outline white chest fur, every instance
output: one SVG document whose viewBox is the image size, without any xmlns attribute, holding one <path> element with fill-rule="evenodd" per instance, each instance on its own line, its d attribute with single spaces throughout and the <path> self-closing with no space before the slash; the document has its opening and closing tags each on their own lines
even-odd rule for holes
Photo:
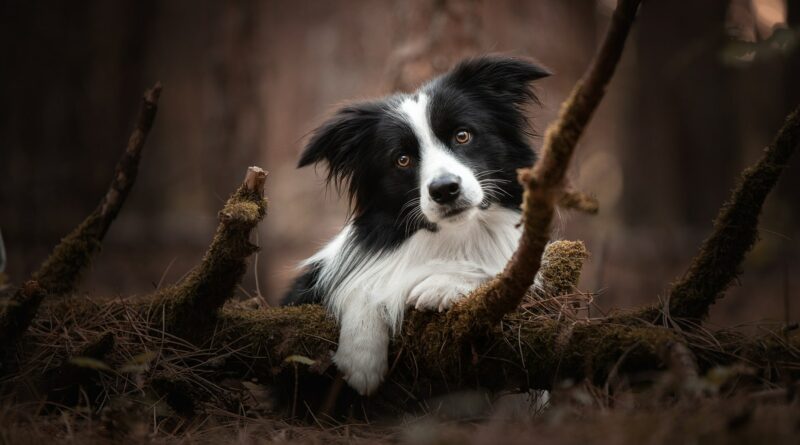
<svg viewBox="0 0 800 445">
<path fill-rule="evenodd" d="M 520 235 L 520 230 L 516 227 L 519 222 L 519 212 L 493 206 L 476 214 L 471 218 L 456 224 L 440 225 L 440 230 L 433 232 L 425 230 L 418 231 L 393 251 L 369 255 L 352 242 L 352 230 L 349 225 L 316 255 L 308 259 L 306 263 L 321 262 L 319 284 L 325 291 L 326 304 L 337 318 L 353 303 L 361 305 L 365 297 L 371 306 L 375 304 L 393 331 L 401 323 L 409 293 L 423 280 L 433 274 L 481 273 L 486 279 L 500 272 L 514 252 Z"/>
</svg>

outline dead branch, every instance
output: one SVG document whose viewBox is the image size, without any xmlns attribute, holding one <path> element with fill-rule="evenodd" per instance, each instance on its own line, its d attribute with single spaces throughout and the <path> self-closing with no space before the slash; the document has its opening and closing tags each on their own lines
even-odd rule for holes
<svg viewBox="0 0 800 445">
<path fill-rule="evenodd" d="M 743 364 L 768 380 L 774 368 L 797 378 L 800 359 L 800 332 L 786 336 L 772 331 L 761 337 L 749 337 L 734 333 L 720 332 L 703 337 L 685 336 L 678 331 L 660 326 L 620 324 L 597 321 L 564 322 L 521 312 L 510 314 L 485 336 L 462 345 L 449 343 L 449 338 L 440 331 L 434 320 L 442 318 L 439 314 L 413 311 L 405 322 L 401 335 L 391 346 L 389 354 L 393 366 L 383 386 L 373 398 L 375 404 L 393 405 L 395 409 L 447 392 L 475 388 L 505 391 L 525 391 L 529 389 L 551 389 L 557 382 L 567 379 L 574 381 L 590 380 L 598 384 L 605 383 L 613 369 L 619 375 L 631 375 L 678 367 L 687 376 L 703 373 L 714 367 Z M 338 327 L 321 306 L 307 305 L 254 311 L 227 306 L 221 313 L 216 339 L 228 349 L 240 350 L 243 358 L 239 362 L 231 361 L 227 371 L 236 370 L 246 377 L 257 377 L 259 381 L 285 385 L 279 376 L 295 374 L 287 359 L 299 355 L 309 360 L 299 378 L 301 389 L 323 374 L 328 384 L 333 384 L 335 373 L 330 371 L 330 355 L 336 348 Z"/>
<path fill-rule="evenodd" d="M 447 313 L 445 323 L 451 327 L 455 339 L 488 330 L 501 320 L 503 316 L 517 308 L 540 267 L 540 260 L 549 237 L 555 202 L 563 195 L 563 183 L 572 154 L 579 139 L 601 99 L 621 56 L 625 41 L 636 14 L 640 0 L 619 0 L 604 41 L 589 69 L 562 107 L 559 117 L 547 130 L 540 160 L 531 168 L 520 170 L 519 179 L 525 190 L 522 207 L 522 219 L 523 233 L 517 250 L 500 276 L 478 289 L 462 304 L 456 306 Z"/>
<path fill-rule="evenodd" d="M 219 224 L 213 240 L 201 263 L 179 284 L 158 292 L 154 299 L 158 304 L 154 306 L 157 316 L 163 311 L 167 330 L 196 341 L 212 330 L 216 322 L 217 312 L 227 300 L 231 298 L 247 267 L 247 258 L 259 249 L 249 241 L 251 231 L 263 219 L 267 210 L 267 201 L 264 197 L 264 188 L 267 172 L 259 167 L 249 167 L 242 185 L 228 200 L 219 214 Z"/>
<path fill-rule="evenodd" d="M 712 234 L 704 241 L 683 277 L 671 287 L 668 303 L 669 316 L 676 318 L 704 319 L 708 314 L 710 306 L 716 302 L 739 274 L 742 261 L 747 253 L 751 250 L 758 238 L 758 221 L 766 197 L 774 186 L 791 156 L 800 144 L 800 106 L 789 115 L 771 144 L 765 148 L 764 153 L 756 164 L 744 170 L 738 183 L 727 202 L 723 204 L 714 222 Z M 649 306 L 632 312 L 619 315 L 616 321 L 633 321 L 637 320 L 658 321 L 664 312 L 662 306 Z"/>
<path fill-rule="evenodd" d="M 96 208 L 80 225 L 64 238 L 60 242 L 32 277 L 52 296 L 66 295 L 74 291 L 79 281 L 95 255 L 100 251 L 103 238 L 121 209 L 135 182 L 142 150 L 149 132 L 152 127 L 157 110 L 158 101 L 162 88 L 160 83 L 156 83 L 154 87 L 145 92 L 141 103 L 136 126 L 129 139 L 126 149 L 116 166 L 114 176 L 106 194 Z"/>
</svg>

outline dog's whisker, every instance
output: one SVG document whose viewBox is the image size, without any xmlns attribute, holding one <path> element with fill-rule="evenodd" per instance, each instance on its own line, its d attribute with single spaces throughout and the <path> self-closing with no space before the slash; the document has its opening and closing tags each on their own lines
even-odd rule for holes
<svg viewBox="0 0 800 445">
<path fill-rule="evenodd" d="M 513 181 L 511 181 L 506 179 L 496 178 L 484 178 L 477 181 L 481 184 L 486 184 L 505 183 L 509 183 Z"/>
<path fill-rule="evenodd" d="M 483 188 L 485 192 L 494 192 L 502 194 L 506 196 L 511 196 L 511 194 L 507 191 L 501 187 L 495 184 L 482 184 L 482 188 Z"/>
<path fill-rule="evenodd" d="M 476 178 L 480 178 L 496 173 L 502 172 L 504 170 L 498 169 L 494 170 L 489 170 L 476 173 L 475 176 Z"/>
</svg>

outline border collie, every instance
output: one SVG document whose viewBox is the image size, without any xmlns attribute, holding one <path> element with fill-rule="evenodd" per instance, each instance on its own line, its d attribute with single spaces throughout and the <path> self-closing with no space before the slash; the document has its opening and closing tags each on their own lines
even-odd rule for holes
<svg viewBox="0 0 800 445">
<path fill-rule="evenodd" d="M 516 169 L 532 165 L 536 157 L 528 142 L 529 128 L 524 108 L 537 100 L 531 89 L 531 82 L 550 74 L 544 69 L 526 60 L 495 56 L 465 60 L 449 72 L 424 85 L 412 94 L 397 94 L 375 101 L 353 104 L 342 109 L 314 132 L 300 159 L 299 167 L 326 161 L 328 168 L 328 181 L 348 195 L 352 212 L 343 230 L 321 250 L 300 265 L 304 270 L 287 295 L 284 304 L 323 303 L 340 323 L 339 345 L 333 359 L 351 386 L 364 396 L 376 390 L 387 371 L 388 340 L 401 326 L 405 308 L 442 311 L 502 270 L 518 245 L 522 189 L 516 179 Z"/>
</svg>

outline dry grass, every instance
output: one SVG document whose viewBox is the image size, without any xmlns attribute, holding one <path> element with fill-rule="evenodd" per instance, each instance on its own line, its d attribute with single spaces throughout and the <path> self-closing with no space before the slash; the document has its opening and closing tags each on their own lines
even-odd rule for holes
<svg viewBox="0 0 800 445">
<path fill-rule="evenodd" d="M 55 440 L 82 443 L 254 443 L 530 443 L 654 443 L 793 443 L 800 432 L 800 413 L 794 381 L 778 384 L 755 378 L 747 364 L 715 369 L 689 379 L 676 365 L 662 373 L 642 376 L 611 376 L 603 386 L 566 382 L 552 392 L 549 402 L 525 395 L 491 395 L 484 393 L 460 392 L 429 401 L 421 412 L 403 417 L 342 424 L 327 418 L 312 417 L 308 423 L 288 419 L 284 411 L 277 409 L 269 389 L 258 382 L 219 378 L 218 371 L 227 360 L 252 360 L 241 351 L 213 346 L 202 350 L 151 325 L 162 317 L 144 310 L 139 304 L 120 301 L 98 303 L 84 298 L 45 308 L 16 352 L 23 366 L 2 380 L 3 402 L 0 408 L 0 443 L 37 443 Z M 584 322 L 594 296 L 577 292 L 557 297 L 529 296 L 518 316 L 528 322 L 543 318 L 558 318 L 567 322 Z M 78 367 L 94 374 L 96 383 L 82 388 L 71 401 L 48 398 L 39 391 L 43 383 L 64 366 Z M 110 353 L 101 359 L 82 359 L 76 355 L 106 332 L 113 332 L 115 343 Z M 737 336 L 721 337 L 700 329 L 686 337 L 695 348 L 703 344 L 712 355 Z M 175 400 L 168 400 L 170 392 L 188 395 L 203 401 L 184 412 L 176 411 Z M 510 323 L 504 341 L 518 341 Z M 783 366 L 793 366 L 790 359 Z"/>
</svg>

